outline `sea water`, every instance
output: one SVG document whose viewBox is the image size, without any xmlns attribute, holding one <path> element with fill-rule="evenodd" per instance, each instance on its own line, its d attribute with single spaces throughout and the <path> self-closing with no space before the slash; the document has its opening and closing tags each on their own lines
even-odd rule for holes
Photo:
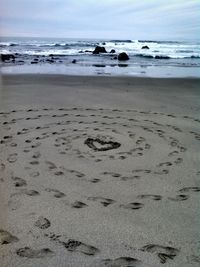
<svg viewBox="0 0 200 267">
<path fill-rule="evenodd" d="M 123 75 L 157 77 L 200 77 L 200 41 L 174 41 L 144 40 L 109 40 L 87 39 L 48 38 L 8 38 L 0 37 L 0 54 L 13 54 L 15 57 L 15 61 L 1 63 L 1 73 L 49 73 L 60 74 L 83 75 Z M 104 46 L 107 52 L 96 55 L 92 53 L 97 45 Z M 129 57 L 129 61 L 118 61 L 117 55 L 122 52 L 126 52 Z M 144 46 L 148 46 L 149 49 L 143 49 Z M 116 53 L 109 53 L 114 49 Z"/>
</svg>

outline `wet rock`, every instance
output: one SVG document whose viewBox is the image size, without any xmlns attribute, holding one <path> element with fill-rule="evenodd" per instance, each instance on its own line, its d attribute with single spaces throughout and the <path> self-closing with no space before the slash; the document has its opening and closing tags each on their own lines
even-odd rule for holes
<svg viewBox="0 0 200 267">
<path fill-rule="evenodd" d="M 78 61 L 75 59 L 73 59 L 72 62 L 74 64 Z"/>
<path fill-rule="evenodd" d="M 169 59 L 171 57 L 167 56 L 161 56 L 157 55 L 156 57 L 155 55 L 155 59 Z"/>
<path fill-rule="evenodd" d="M 3 62 L 12 60 L 15 61 L 15 56 L 12 54 L 1 54 L 1 59 Z"/>
<path fill-rule="evenodd" d="M 124 61 L 129 60 L 129 56 L 124 52 L 120 53 L 118 56 L 118 60 L 120 61 Z"/>
<path fill-rule="evenodd" d="M 148 49 L 150 48 L 146 45 L 147 46 L 142 46 L 141 50 L 142 49 Z"/>
<path fill-rule="evenodd" d="M 113 49 L 109 52 L 112 53 L 116 53 L 115 49 Z"/>
<path fill-rule="evenodd" d="M 46 59 L 46 61 L 50 63 L 54 63 L 54 60 L 50 59 Z"/>
<path fill-rule="evenodd" d="M 106 49 L 104 48 L 106 47 L 96 46 L 95 51 L 94 49 L 93 54 L 106 53 L 107 53 Z"/>
<path fill-rule="evenodd" d="M 128 67 L 128 64 L 118 64 L 118 67 Z"/>
</svg>

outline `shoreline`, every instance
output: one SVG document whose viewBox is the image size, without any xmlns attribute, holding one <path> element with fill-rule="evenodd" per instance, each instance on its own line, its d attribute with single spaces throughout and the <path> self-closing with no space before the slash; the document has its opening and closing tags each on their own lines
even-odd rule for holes
<svg viewBox="0 0 200 267">
<path fill-rule="evenodd" d="M 100 62 L 95 64 L 93 64 L 78 62 L 75 64 L 68 62 L 60 64 L 44 64 L 24 65 L 6 66 L 5 64 L 1 66 L 1 72 L 3 75 L 12 74 L 22 74 L 26 75 L 28 74 L 61 75 L 67 75 L 76 76 L 78 72 L 78 74 L 82 76 L 99 76 L 116 77 L 120 76 L 129 77 L 141 77 L 148 78 L 152 77 L 157 78 L 186 78 L 184 77 L 200 78 L 200 72 L 198 66 L 175 66 L 171 65 L 167 66 L 160 64 L 152 66 L 150 65 L 137 64 L 135 65 L 127 62 L 109 63 L 111 64 L 103 63 L 99 58 Z"/>
</svg>

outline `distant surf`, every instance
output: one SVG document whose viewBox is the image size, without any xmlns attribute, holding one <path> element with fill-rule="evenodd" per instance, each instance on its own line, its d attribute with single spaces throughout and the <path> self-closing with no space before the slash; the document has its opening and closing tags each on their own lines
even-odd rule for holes
<svg viewBox="0 0 200 267">
<path fill-rule="evenodd" d="M 9 62 L 2 62 L 3 67 L 22 65 L 38 65 L 49 64 L 71 66 L 71 63 L 78 65 L 80 68 L 84 68 L 88 67 L 93 68 L 97 66 L 109 66 L 118 68 L 123 65 L 127 68 L 140 67 L 174 67 L 178 68 L 182 67 L 200 68 L 200 42 L 196 41 L 172 41 L 168 40 L 163 41 L 159 40 L 122 40 L 118 39 L 106 40 L 91 39 L 41 38 L 8 38 L 0 37 L 0 54 L 6 55 L 11 54 L 13 56 Z M 120 52 L 125 52 L 129 55 L 129 60 L 122 64 L 116 60 Z M 96 46 L 103 46 L 107 53 L 97 54 L 98 55 L 92 53 Z M 122 71 L 120 67 L 119 72 Z"/>
</svg>

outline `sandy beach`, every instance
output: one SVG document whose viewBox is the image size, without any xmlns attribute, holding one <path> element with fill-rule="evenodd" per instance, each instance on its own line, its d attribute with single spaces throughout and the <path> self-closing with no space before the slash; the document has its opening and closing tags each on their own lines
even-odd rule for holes
<svg viewBox="0 0 200 267">
<path fill-rule="evenodd" d="M 200 96 L 200 79 L 184 78 L 153 78 L 46 75 L 2 75 L 1 80 L 0 131 L 0 267 L 45 267 L 49 266 L 68 267 L 156 267 L 160 266 L 171 267 L 198 267 L 200 263 L 200 237 L 199 233 L 200 217 Z"/>
</svg>

